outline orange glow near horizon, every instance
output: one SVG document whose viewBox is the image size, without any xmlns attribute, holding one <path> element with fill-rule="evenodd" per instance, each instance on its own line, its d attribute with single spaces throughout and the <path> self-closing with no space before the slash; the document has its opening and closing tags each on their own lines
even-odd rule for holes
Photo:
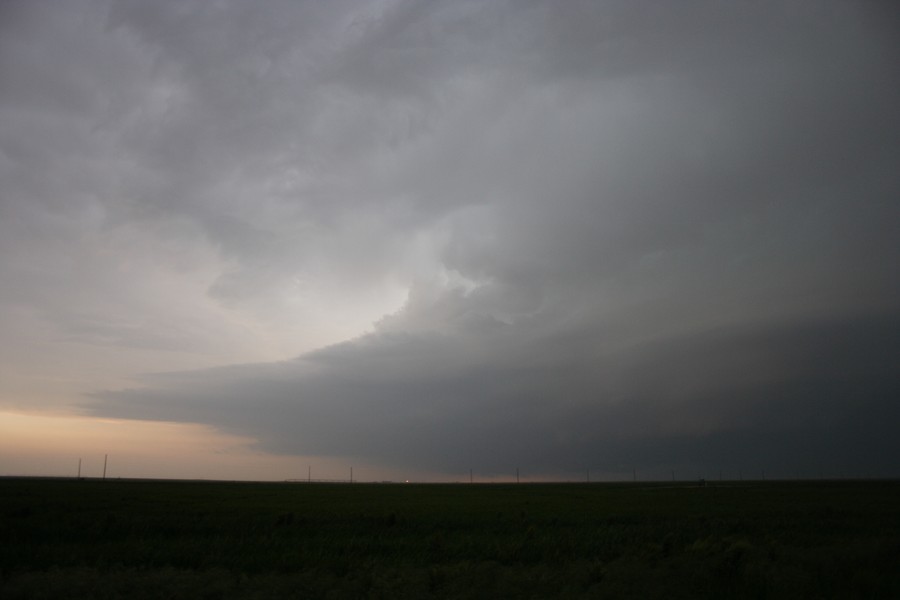
<svg viewBox="0 0 900 600">
<path fill-rule="evenodd" d="M 222 432 L 210 426 L 198 424 L 117 419 L 58 413 L 25 413 L 0 410 L 0 476 L 29 476 L 76 477 L 81 459 L 81 477 L 98 478 L 103 475 L 104 456 L 108 455 L 107 478 L 141 478 L 264 481 L 305 480 L 310 476 L 315 481 L 348 481 L 352 466 L 354 481 L 469 482 L 469 473 L 442 473 L 377 466 L 358 459 L 322 456 L 289 456 L 269 454 L 256 447 L 254 439 Z M 474 473 L 475 483 L 510 483 L 516 481 L 515 471 L 507 473 Z M 572 481 L 572 477 L 540 474 L 523 475 L 520 481 Z"/>
<path fill-rule="evenodd" d="M 103 473 L 104 455 L 109 455 L 107 477 L 262 480 L 306 479 L 311 465 L 314 479 L 340 479 L 344 477 L 346 460 L 324 457 L 280 456 L 265 453 L 254 447 L 254 439 L 219 432 L 210 426 L 182 423 L 124 420 L 67 415 L 31 414 L 2 411 L 0 415 L 0 475 L 77 476 L 79 458 L 82 477 L 100 477 Z"/>
</svg>

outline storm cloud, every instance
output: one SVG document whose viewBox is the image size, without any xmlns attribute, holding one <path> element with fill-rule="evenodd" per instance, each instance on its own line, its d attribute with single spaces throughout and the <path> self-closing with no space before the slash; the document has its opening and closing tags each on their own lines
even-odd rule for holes
<svg viewBox="0 0 900 600">
<path fill-rule="evenodd" d="M 25 313 L 51 344 L 110 349 L 147 361 L 80 388 L 82 409 L 98 416 L 202 423 L 251 437 L 268 452 L 353 458 L 440 473 L 503 472 L 521 466 L 545 475 L 585 470 L 706 473 L 719 469 L 899 475 L 900 325 L 900 137 L 897 15 L 887 3 L 565 2 L 122 2 L 4 3 L 0 63 L 0 309 L 11 339 L 34 345 L 35 332 L 20 324 Z"/>
</svg>

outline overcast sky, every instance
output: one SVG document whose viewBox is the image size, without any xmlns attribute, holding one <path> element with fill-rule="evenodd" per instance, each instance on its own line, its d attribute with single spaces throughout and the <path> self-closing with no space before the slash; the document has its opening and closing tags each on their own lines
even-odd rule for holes
<svg viewBox="0 0 900 600">
<path fill-rule="evenodd" d="M 61 429 L 75 437 L 56 453 L 77 453 L 99 422 L 143 428 L 128 452 L 149 462 L 140 473 L 171 477 L 185 473 L 149 459 L 157 446 L 202 435 L 242 441 L 205 472 L 198 455 L 193 476 L 283 477 L 283 467 L 240 467 L 240 452 L 276 463 L 364 464 L 377 477 L 413 472 L 424 478 L 509 475 L 518 468 L 534 477 L 565 477 L 590 470 L 610 476 L 729 475 L 900 475 L 900 13 L 890 2 L 448 1 L 6 1 L 0 7 L 0 427 L 21 435 L 4 446 L 0 470 L 37 471 Z"/>
</svg>

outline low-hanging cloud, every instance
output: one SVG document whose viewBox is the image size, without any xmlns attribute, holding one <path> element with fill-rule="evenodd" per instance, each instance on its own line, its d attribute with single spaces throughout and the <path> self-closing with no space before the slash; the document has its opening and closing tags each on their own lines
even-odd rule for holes
<svg viewBox="0 0 900 600">
<path fill-rule="evenodd" d="M 900 321 L 894 318 L 801 321 L 774 326 L 692 332 L 623 348 L 605 344 L 603 331 L 536 333 L 502 324 L 471 321 L 467 333 L 384 331 L 279 364 L 250 365 L 149 377 L 146 388 L 98 394 L 98 413 L 119 417 L 195 421 L 254 436 L 266 450 L 283 453 L 336 455 L 447 473 L 461 473 L 474 465 L 490 472 L 505 472 L 519 464 L 541 473 L 570 473 L 586 467 L 612 472 L 635 465 L 658 472 L 674 467 L 769 469 L 769 473 L 808 472 L 845 474 L 863 465 L 869 472 L 890 473 L 898 447 L 893 424 L 900 415 L 895 401 L 900 379 L 891 369 L 900 356 Z"/>
</svg>

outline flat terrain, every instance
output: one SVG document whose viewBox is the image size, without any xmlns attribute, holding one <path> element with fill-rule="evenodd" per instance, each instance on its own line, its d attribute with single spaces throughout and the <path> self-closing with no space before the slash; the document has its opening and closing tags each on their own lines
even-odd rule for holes
<svg viewBox="0 0 900 600">
<path fill-rule="evenodd" d="M 0 478 L 0 598 L 359 598 L 576 597 L 645 598 L 900 598 L 900 481 L 772 482 L 717 483 L 703 488 L 693 484 L 586 484 L 456 485 L 253 483 L 153 481 L 93 481 Z"/>
</svg>

